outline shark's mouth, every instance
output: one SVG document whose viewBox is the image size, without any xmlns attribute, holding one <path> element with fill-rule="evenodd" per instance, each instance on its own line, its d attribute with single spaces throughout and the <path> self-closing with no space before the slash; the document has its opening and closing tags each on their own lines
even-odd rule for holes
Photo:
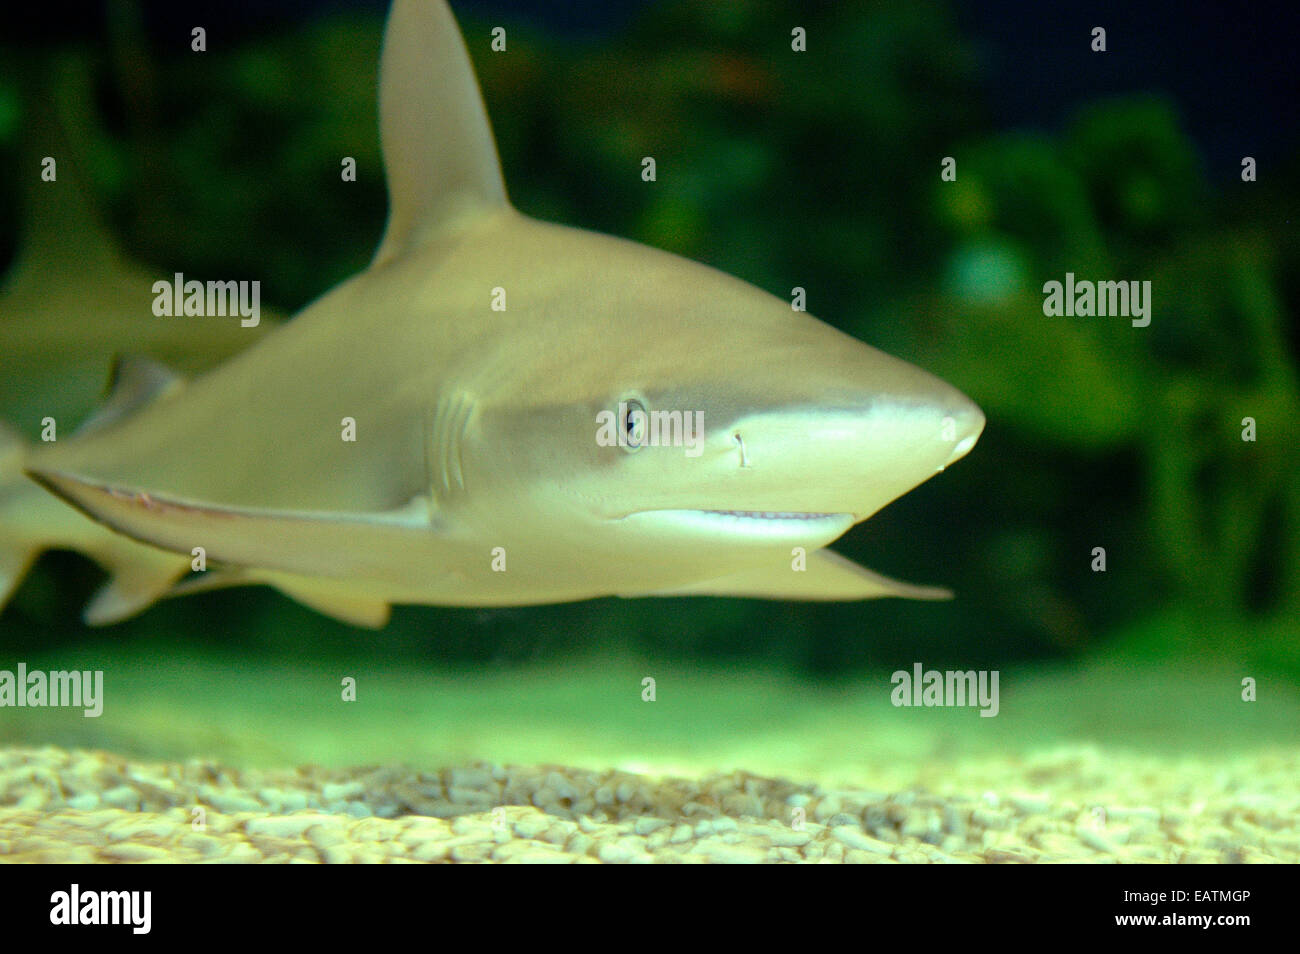
<svg viewBox="0 0 1300 954">
<path fill-rule="evenodd" d="M 820 547 L 839 537 L 853 525 L 855 518 L 851 513 L 761 510 L 672 509 L 639 511 L 624 516 L 620 522 L 654 533 L 662 533 L 703 543 L 713 542 L 797 545 Z"/>
<path fill-rule="evenodd" d="M 763 520 L 817 520 L 831 518 L 844 515 L 839 514 L 818 512 L 760 511 L 720 510 L 704 510 L 699 512 L 704 514 Z"/>
</svg>

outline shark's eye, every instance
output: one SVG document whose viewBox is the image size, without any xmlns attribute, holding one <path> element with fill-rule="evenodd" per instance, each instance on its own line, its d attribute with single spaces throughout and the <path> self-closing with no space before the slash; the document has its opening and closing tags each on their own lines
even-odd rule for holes
<svg viewBox="0 0 1300 954">
<path fill-rule="evenodd" d="M 619 422 L 622 437 L 621 444 L 627 452 L 631 453 L 640 449 L 647 441 L 648 415 L 642 403 L 635 399 L 630 399 L 620 403 L 621 418 Z"/>
</svg>

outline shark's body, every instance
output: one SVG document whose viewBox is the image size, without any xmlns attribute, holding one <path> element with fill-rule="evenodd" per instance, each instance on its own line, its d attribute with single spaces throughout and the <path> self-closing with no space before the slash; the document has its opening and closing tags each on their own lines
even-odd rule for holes
<svg viewBox="0 0 1300 954">
<path fill-rule="evenodd" d="M 154 276 L 123 258 L 97 215 L 78 167 L 80 155 L 67 128 L 79 124 L 71 114 L 80 96 L 47 96 L 37 109 L 31 100 L 26 142 L 26 225 L 23 246 L 0 291 L 0 608 L 4 605 L 34 559 L 47 548 L 79 551 L 107 568 L 111 577 L 85 610 L 90 623 L 112 623 L 140 611 L 168 590 L 189 568 L 189 560 L 114 533 L 27 479 L 22 470 L 32 443 L 44 432 L 61 444 L 77 441 L 74 431 L 101 427 L 133 406 L 171 396 L 180 382 L 148 363 L 132 359 L 119 366 L 114 395 L 100 403 L 117 355 L 142 353 L 186 375 L 204 371 L 260 338 L 278 320 L 264 312 L 265 326 L 242 327 L 238 319 L 158 318 L 151 311 Z M 60 72 L 60 80 L 81 84 L 73 93 L 87 94 L 88 82 L 70 62 Z M 57 178 L 49 183 L 38 179 L 40 156 L 56 158 Z"/>
<path fill-rule="evenodd" d="M 66 446 L 43 448 L 28 465 L 41 482 L 119 532 L 183 554 L 201 545 L 230 582 L 268 582 L 355 622 L 382 623 L 389 604 L 516 605 L 598 597 L 689 593 L 821 599 L 941 595 L 885 579 L 821 549 L 852 526 L 970 450 L 984 423 L 979 410 L 955 389 L 723 273 L 631 242 L 529 219 L 508 205 L 477 85 L 450 13 L 442 3 L 398 0 L 390 17 L 382 66 L 381 117 L 392 206 L 388 230 L 371 267 L 326 295 L 277 333 L 165 400 Z M 599 416 L 628 407 L 704 415 L 699 448 L 604 446 L 597 438 Z M 348 418 L 355 420 L 356 441 L 342 439 Z"/>
</svg>

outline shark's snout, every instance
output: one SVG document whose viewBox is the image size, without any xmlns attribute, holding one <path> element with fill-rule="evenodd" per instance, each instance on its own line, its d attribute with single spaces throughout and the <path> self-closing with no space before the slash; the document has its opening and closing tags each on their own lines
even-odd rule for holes
<svg viewBox="0 0 1300 954">
<path fill-rule="evenodd" d="M 887 374 L 825 377 L 804 392 L 742 416 L 718 436 L 717 455 L 733 475 L 738 502 L 718 509 L 852 514 L 853 522 L 861 521 L 971 452 L 986 423 L 980 408 L 957 389 L 898 360 L 873 352 L 870 356 Z"/>
<path fill-rule="evenodd" d="M 963 395 L 957 394 L 958 400 L 953 402 L 951 407 L 941 420 L 941 439 L 948 438 L 952 440 L 952 450 L 948 457 L 938 468 L 941 471 L 966 455 L 975 445 L 985 426 L 985 418 L 980 408 Z"/>
</svg>

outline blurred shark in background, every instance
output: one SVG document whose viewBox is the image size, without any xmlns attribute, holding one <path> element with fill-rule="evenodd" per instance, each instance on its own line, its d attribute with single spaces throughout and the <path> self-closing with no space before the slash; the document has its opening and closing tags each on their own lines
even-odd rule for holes
<svg viewBox="0 0 1300 954">
<path fill-rule="evenodd" d="M 509 205 L 479 88 L 450 10 L 435 0 L 396 0 L 387 25 L 381 64 L 381 135 L 390 195 L 389 225 L 370 267 L 329 292 L 282 329 L 199 378 L 71 440 L 41 446 L 25 460 L 30 475 L 107 526 L 138 541 L 186 555 L 200 545 L 218 566 L 180 589 L 268 582 L 312 606 L 359 625 L 382 626 L 392 604 L 521 605 L 607 596 L 711 595 L 820 600 L 947 596 L 946 591 L 891 581 L 824 549 L 847 530 L 969 452 L 985 424 L 980 409 L 950 385 L 792 308 L 790 303 L 711 268 L 628 241 L 530 219 Z M 678 416 L 703 426 L 691 448 L 648 442 L 644 422 Z M 599 422 L 613 419 L 618 441 L 600 440 Z"/>
<path fill-rule="evenodd" d="M 111 574 L 83 612 L 87 623 L 114 623 L 144 610 L 189 570 L 190 559 L 124 537 L 91 520 L 28 479 L 21 471 L 32 442 L 42 430 L 64 445 L 145 404 L 173 395 L 181 385 L 181 374 L 193 374 L 213 366 L 259 338 L 280 320 L 264 311 L 259 327 L 241 327 L 239 319 L 158 318 L 152 312 L 154 275 L 124 259 L 96 211 L 82 166 L 91 124 L 78 105 L 90 101 L 90 80 L 83 61 L 65 56 L 50 67 L 41 92 L 27 91 L 24 139 L 24 232 L 19 252 L 0 290 L 0 609 L 4 606 L 37 556 L 47 549 L 75 550 L 95 560 Z M 54 178 L 47 182 L 41 174 L 46 156 L 54 160 Z M 97 408 L 108 381 L 110 394 Z"/>
</svg>

